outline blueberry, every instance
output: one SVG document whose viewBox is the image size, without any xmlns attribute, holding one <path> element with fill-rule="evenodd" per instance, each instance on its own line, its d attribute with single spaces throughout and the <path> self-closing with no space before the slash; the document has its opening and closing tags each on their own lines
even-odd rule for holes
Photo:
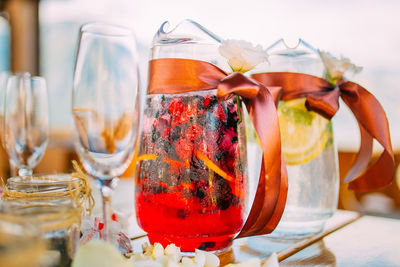
<svg viewBox="0 0 400 267">
<path fill-rule="evenodd" d="M 232 127 L 233 127 L 233 128 L 236 133 L 237 129 L 238 123 L 238 118 L 235 118 L 235 116 L 238 116 L 236 112 L 235 114 L 228 113 L 227 119 L 226 120 L 226 124 L 227 128 Z"/>
<path fill-rule="evenodd" d="M 198 198 L 202 199 L 206 194 L 204 190 L 200 188 L 197 188 L 195 194 Z"/>
<path fill-rule="evenodd" d="M 231 199 L 225 199 L 217 198 L 217 205 L 218 209 L 223 210 L 224 210 L 228 209 L 231 203 Z"/>
<path fill-rule="evenodd" d="M 207 110 L 210 110 L 211 111 L 218 105 L 218 101 L 216 97 L 215 96 L 211 96 L 210 99 L 209 105 L 207 106 Z"/>
<path fill-rule="evenodd" d="M 217 207 L 222 210 L 228 209 L 232 201 L 233 193 L 232 195 L 232 190 L 230 186 L 226 180 L 218 176 L 216 176 L 220 178 L 216 180 L 215 183 L 214 193 L 216 197 Z"/>
<path fill-rule="evenodd" d="M 232 137 L 231 142 L 233 143 L 237 143 L 238 142 L 238 138 L 239 137 L 236 136 Z"/>
<path fill-rule="evenodd" d="M 208 248 L 212 248 L 214 247 L 216 243 L 214 242 L 204 242 L 197 248 L 201 250 L 206 250 Z"/>
</svg>

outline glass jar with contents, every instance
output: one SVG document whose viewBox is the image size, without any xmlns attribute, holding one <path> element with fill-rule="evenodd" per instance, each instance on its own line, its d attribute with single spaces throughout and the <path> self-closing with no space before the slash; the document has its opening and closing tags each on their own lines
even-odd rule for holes
<svg viewBox="0 0 400 267">
<path fill-rule="evenodd" d="M 58 266 L 56 267 L 70 266 L 73 255 L 78 244 L 80 232 L 80 210 L 74 206 L 71 198 L 60 198 L 33 200 L 25 198 L 11 200 L 5 200 L 3 209 L 4 213 L 25 218 L 38 227 L 39 231 L 47 242 L 48 247 L 45 254 L 47 262 L 51 262 L 50 266 Z"/>
<path fill-rule="evenodd" d="M 80 181 L 76 178 L 70 179 L 69 175 L 47 175 L 43 176 L 19 177 L 13 177 L 8 180 L 6 189 L 4 194 L 3 213 L 11 215 L 18 216 L 29 219 L 29 221 L 36 225 L 48 243 L 48 250 L 45 255 L 48 261 L 52 262 L 51 266 L 69 266 L 79 241 L 79 234 L 82 210 L 78 204 L 80 199 L 84 198 L 80 191 Z"/>
</svg>

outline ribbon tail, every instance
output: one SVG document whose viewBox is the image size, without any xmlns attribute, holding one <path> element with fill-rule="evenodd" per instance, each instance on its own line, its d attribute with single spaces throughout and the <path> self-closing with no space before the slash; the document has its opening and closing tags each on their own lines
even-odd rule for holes
<svg viewBox="0 0 400 267">
<path fill-rule="evenodd" d="M 268 90 L 264 87 L 255 98 L 247 102 L 247 107 L 254 126 L 261 141 L 263 152 L 263 157 L 259 181 L 253 205 L 251 209 L 247 220 L 241 231 L 236 238 L 266 234 L 274 230 L 282 215 L 286 203 L 287 189 L 287 175 L 286 170 L 281 153 L 281 145 L 278 119 L 273 97 Z"/>
<path fill-rule="evenodd" d="M 348 172 L 344 180 L 344 183 L 352 182 L 357 177 L 362 174 L 362 173 L 367 167 L 372 155 L 373 143 L 373 138 L 365 129 L 360 123 L 359 125 L 360 133 L 361 137 L 361 141 L 360 148 L 357 154 L 356 159 L 352 165 L 352 167 Z"/>
<path fill-rule="evenodd" d="M 349 173 L 345 180 L 351 181 L 348 188 L 357 191 L 367 191 L 376 190 L 386 186 L 392 182 L 395 171 L 395 164 L 390 137 L 389 127 L 386 115 L 382 107 L 374 96 L 361 86 L 352 82 L 347 82 L 340 85 L 341 95 L 342 99 L 351 110 L 359 123 L 362 138 L 361 147 L 357 157 L 356 164 Z M 371 158 L 372 138 L 377 140 L 384 150 L 377 161 L 361 175 L 357 177 L 350 177 L 359 173 L 362 166 L 367 166 Z"/>
<path fill-rule="evenodd" d="M 263 234 L 272 232 L 277 226 L 280 221 L 281 218 L 285 208 L 287 198 L 288 188 L 288 176 L 284 159 L 282 154 L 281 159 L 281 174 L 280 191 L 278 199 L 272 214 L 269 219 L 267 223 L 264 226 L 259 232 Z"/>
<path fill-rule="evenodd" d="M 394 169 L 393 156 L 389 152 L 384 150 L 381 155 L 374 165 L 370 167 L 366 173 L 360 176 L 355 180 L 350 183 L 348 188 L 355 191 L 364 192 L 375 190 L 385 187 L 391 183 L 395 168 Z"/>
</svg>

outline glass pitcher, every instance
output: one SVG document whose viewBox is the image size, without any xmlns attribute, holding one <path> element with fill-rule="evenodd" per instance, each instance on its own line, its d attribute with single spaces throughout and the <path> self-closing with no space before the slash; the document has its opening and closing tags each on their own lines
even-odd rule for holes
<svg viewBox="0 0 400 267">
<path fill-rule="evenodd" d="M 215 90 L 209 90 L 174 94 L 150 94 L 146 96 L 138 159 L 136 182 L 136 195 L 135 199 L 137 219 L 141 228 L 147 232 L 150 242 L 159 242 L 165 246 L 170 243 L 174 243 L 184 251 L 193 252 L 196 248 L 206 250 L 222 250 L 230 246 L 235 235 L 240 231 L 245 221 L 245 209 L 247 197 L 247 164 L 244 122 L 239 119 L 237 97 L 230 97 L 226 101 L 218 102 Z M 174 58 L 194 59 L 208 62 L 228 71 L 229 66 L 218 52 L 219 38 L 193 21 L 185 20 L 172 30 L 167 32 L 168 23 L 164 23 L 155 36 L 153 42 L 151 59 Z"/>
<path fill-rule="evenodd" d="M 283 156 L 287 165 L 289 187 L 287 202 L 283 216 L 278 226 L 271 235 L 272 237 L 287 238 L 299 238 L 317 233 L 322 230 L 326 220 L 332 216 L 337 207 L 339 184 L 338 162 L 337 151 L 334 140 L 332 122 L 314 112 L 306 110 L 304 97 L 285 101 L 280 101 L 278 105 L 278 114 L 280 126 Z M 263 72 L 287 72 L 302 73 L 324 78 L 325 74 L 325 68 L 318 51 L 302 40 L 294 47 L 289 48 L 282 38 L 268 48 L 269 60 L 270 64 L 264 67 Z"/>
</svg>

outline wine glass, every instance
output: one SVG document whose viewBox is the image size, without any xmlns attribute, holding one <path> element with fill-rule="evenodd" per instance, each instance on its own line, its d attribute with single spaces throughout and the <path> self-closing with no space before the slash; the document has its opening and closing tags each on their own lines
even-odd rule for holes
<svg viewBox="0 0 400 267">
<path fill-rule="evenodd" d="M 17 168 L 19 176 L 25 176 L 32 175 L 32 171 L 42 157 L 47 146 L 48 136 L 48 111 L 47 92 L 45 79 L 41 77 L 31 77 L 29 73 L 18 73 L 8 78 L 4 110 L 4 137 L 3 144 L 9 156 L 11 165 Z"/>
<path fill-rule="evenodd" d="M 90 23 L 81 27 L 74 76 L 72 104 L 72 112 L 78 137 L 76 144 L 76 149 L 85 170 L 99 182 L 103 203 L 103 218 L 104 222 L 103 239 L 108 242 L 112 243 L 110 228 L 112 191 L 118 176 L 125 171 L 132 159 L 139 130 L 140 121 L 139 96 L 139 82 L 135 39 L 132 32 L 128 29 L 118 26 L 100 23 Z"/>
</svg>

